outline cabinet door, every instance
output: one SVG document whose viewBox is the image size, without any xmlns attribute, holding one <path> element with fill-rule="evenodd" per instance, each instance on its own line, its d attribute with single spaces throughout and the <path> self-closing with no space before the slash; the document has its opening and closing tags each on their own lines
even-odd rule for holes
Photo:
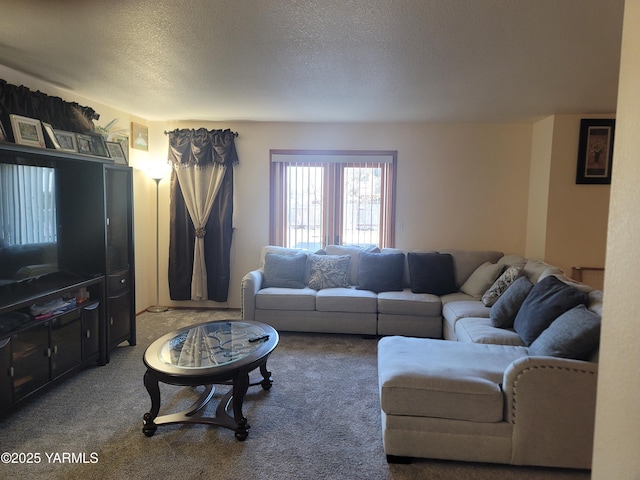
<svg viewBox="0 0 640 480">
<path fill-rule="evenodd" d="M 100 337 L 99 329 L 100 307 L 99 309 L 100 303 L 96 302 L 82 308 L 82 359 L 85 360 L 99 353 Z"/>
<path fill-rule="evenodd" d="M 107 273 L 130 268 L 131 234 L 131 192 L 132 187 L 130 169 L 105 168 L 106 180 L 106 206 L 107 216 L 106 220 L 107 246 L 106 256 L 107 268 Z"/>
<path fill-rule="evenodd" d="M 12 346 L 13 380 L 14 401 L 19 400 L 47 383 L 50 375 L 49 366 L 51 351 L 49 345 L 49 322 L 45 322 L 13 336 L 11 342 Z"/>
<path fill-rule="evenodd" d="M 73 311 L 60 316 L 51 321 L 51 378 L 53 379 L 65 373 L 76 366 L 81 363 L 81 310 L 77 309 Z"/>
<path fill-rule="evenodd" d="M 0 411 L 1 411 L 10 406 L 12 401 L 12 390 L 11 365 L 11 347 L 10 338 L 6 339 L 0 341 Z"/>
<path fill-rule="evenodd" d="M 117 295 L 108 297 L 108 310 L 109 320 L 108 324 L 109 332 L 109 344 L 112 349 L 124 340 L 128 340 L 131 332 L 131 317 L 130 313 L 131 299 L 130 292 L 127 290 Z"/>
</svg>

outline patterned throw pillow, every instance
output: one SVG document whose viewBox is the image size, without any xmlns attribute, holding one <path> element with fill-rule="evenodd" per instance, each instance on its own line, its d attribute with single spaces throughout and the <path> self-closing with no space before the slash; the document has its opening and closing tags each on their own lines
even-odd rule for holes
<svg viewBox="0 0 640 480">
<path fill-rule="evenodd" d="M 348 287 L 351 257 L 350 255 L 325 255 L 309 254 L 310 266 L 310 270 L 309 287 L 318 290 L 326 288 L 344 287 Z"/>
<path fill-rule="evenodd" d="M 485 306 L 491 307 L 511 284 L 522 274 L 522 268 L 520 267 L 511 266 L 504 271 L 493 284 L 484 294 L 482 297 L 482 301 Z"/>
</svg>

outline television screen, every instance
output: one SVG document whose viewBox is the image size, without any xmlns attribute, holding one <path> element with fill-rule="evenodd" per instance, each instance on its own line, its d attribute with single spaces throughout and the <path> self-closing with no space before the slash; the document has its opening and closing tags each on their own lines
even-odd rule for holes
<svg viewBox="0 0 640 480">
<path fill-rule="evenodd" d="M 54 168 L 42 166 L 7 164 L 0 164 L 0 285 L 18 282 L 58 271 L 56 187 L 56 172 Z"/>
</svg>

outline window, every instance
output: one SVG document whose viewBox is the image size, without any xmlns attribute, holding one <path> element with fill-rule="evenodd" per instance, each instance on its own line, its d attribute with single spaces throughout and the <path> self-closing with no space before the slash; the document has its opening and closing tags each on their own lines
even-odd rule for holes
<svg viewBox="0 0 640 480">
<path fill-rule="evenodd" d="M 329 244 L 358 245 L 375 245 L 381 247 L 392 247 L 394 243 L 394 179 L 397 151 L 304 151 L 272 150 L 271 155 L 271 197 L 270 240 L 271 244 L 294 248 L 319 249 Z"/>
<path fill-rule="evenodd" d="M 0 242 L 7 246 L 12 245 L 21 245 L 51 242 L 55 242 L 57 237 L 55 186 L 55 172 L 53 168 L 22 165 L 0 164 Z"/>
</svg>

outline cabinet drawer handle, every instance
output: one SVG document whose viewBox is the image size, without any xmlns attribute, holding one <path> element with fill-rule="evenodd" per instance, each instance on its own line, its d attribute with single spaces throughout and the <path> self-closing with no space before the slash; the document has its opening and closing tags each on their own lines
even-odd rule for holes
<svg viewBox="0 0 640 480">
<path fill-rule="evenodd" d="M 13 378 L 14 376 L 14 368 L 12 365 L 10 368 L 10 377 Z"/>
<path fill-rule="evenodd" d="M 120 283 L 123 284 L 127 281 L 125 280 L 124 278 L 120 280 Z"/>
<path fill-rule="evenodd" d="M 88 331 L 87 329 L 86 334 L 86 338 L 89 339 L 91 334 L 89 329 Z"/>
</svg>

